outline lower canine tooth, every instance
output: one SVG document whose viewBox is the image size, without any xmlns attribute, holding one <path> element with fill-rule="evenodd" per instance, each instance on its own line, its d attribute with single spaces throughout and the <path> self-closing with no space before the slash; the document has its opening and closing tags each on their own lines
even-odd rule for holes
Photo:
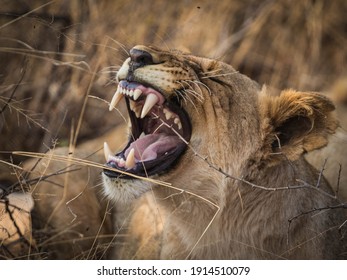
<svg viewBox="0 0 347 280">
<path fill-rule="evenodd" d="M 159 100 L 159 99 L 155 94 L 151 93 L 146 98 L 145 104 L 143 106 L 141 114 L 141 118 L 144 118 L 147 114 Z"/>
<path fill-rule="evenodd" d="M 117 90 L 114 95 L 110 103 L 109 107 L 109 111 L 111 111 L 116 107 L 119 102 L 123 97 L 123 96 L 120 92 L 119 88 L 117 88 Z"/>
<path fill-rule="evenodd" d="M 146 133 L 142 132 L 139 137 L 140 140 L 142 138 L 146 135 L 144 134 Z"/>
<path fill-rule="evenodd" d="M 132 148 L 129 153 L 126 159 L 125 163 L 125 167 L 128 169 L 132 169 L 135 165 L 135 152 L 134 148 Z"/>
<path fill-rule="evenodd" d="M 107 142 L 104 142 L 104 153 L 106 161 L 108 161 L 110 155 L 111 156 L 112 156 L 112 152 Z"/>
</svg>

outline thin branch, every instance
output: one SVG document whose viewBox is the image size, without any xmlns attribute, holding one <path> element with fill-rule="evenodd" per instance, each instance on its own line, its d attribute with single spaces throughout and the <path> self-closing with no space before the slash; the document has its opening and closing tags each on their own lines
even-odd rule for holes
<svg viewBox="0 0 347 280">
<path fill-rule="evenodd" d="M 327 161 L 327 157 L 324 161 L 324 162 L 320 171 L 319 174 L 316 186 L 316 188 L 319 188 L 321 179 L 322 179 L 323 173 L 324 172 Z"/>
<path fill-rule="evenodd" d="M 342 166 L 340 163 L 339 166 L 338 177 L 337 184 L 335 194 L 336 199 L 338 196 L 338 195 L 340 188 L 340 184 L 341 176 Z"/>
<path fill-rule="evenodd" d="M 12 92 L 10 96 L 7 101 L 3 107 L 0 111 L 0 115 L 1 114 L 5 111 L 8 106 L 8 105 L 12 100 L 13 99 L 16 92 L 24 77 L 26 72 L 26 67 L 21 68 L 23 69 L 22 74 L 19 80 L 15 85 L 15 87 Z"/>
<path fill-rule="evenodd" d="M 318 207 L 318 208 L 315 207 L 307 211 L 301 213 L 289 219 L 288 220 L 287 239 L 287 245 L 289 245 L 289 237 L 290 227 L 293 221 L 303 216 L 308 215 L 313 213 L 322 211 L 326 210 L 343 209 L 347 209 L 347 204 L 345 203 L 340 203 L 340 204 L 329 206 Z M 339 230 L 346 224 L 347 220 L 346 220 L 339 226 Z"/>
<path fill-rule="evenodd" d="M 1 27 L 0 25 L 0 30 L 10 25 L 15 22 L 20 20 L 25 17 L 35 12 L 40 9 L 44 8 L 46 6 L 50 5 L 56 1 L 54 0 L 52 1 L 51 1 L 40 6 L 26 13 L 11 21 L 7 22 L 7 23 L 2 25 Z"/>
</svg>

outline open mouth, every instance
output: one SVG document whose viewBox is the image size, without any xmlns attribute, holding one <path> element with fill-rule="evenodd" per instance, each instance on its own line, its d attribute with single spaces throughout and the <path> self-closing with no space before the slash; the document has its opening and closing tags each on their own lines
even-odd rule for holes
<svg viewBox="0 0 347 280">
<path fill-rule="evenodd" d="M 131 178 L 131 176 L 123 174 L 122 171 L 140 176 L 149 176 L 162 173 L 166 171 L 174 165 L 185 150 L 190 139 L 191 133 L 191 128 L 189 119 L 185 111 L 180 107 L 178 97 L 168 100 L 158 91 L 151 87 L 135 82 L 129 82 L 123 79 L 119 84 L 116 92 L 110 104 L 111 111 L 123 97 L 125 99 L 131 123 L 131 131 L 128 143 L 124 149 L 114 156 L 106 143 L 104 148 L 107 161 L 106 165 L 121 171 L 116 171 L 104 170 L 104 174 L 110 177 L 114 177 Z"/>
</svg>

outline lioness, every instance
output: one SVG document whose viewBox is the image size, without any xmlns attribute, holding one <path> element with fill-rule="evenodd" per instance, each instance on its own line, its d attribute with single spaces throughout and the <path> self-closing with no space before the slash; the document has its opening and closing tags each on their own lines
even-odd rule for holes
<svg viewBox="0 0 347 280">
<path fill-rule="evenodd" d="M 135 46 L 117 74 L 118 87 L 110 105 L 111 111 L 124 98 L 128 109 L 131 125 L 128 144 L 123 150 L 114 155 L 105 142 L 106 167 L 103 173 L 104 192 L 118 208 L 134 204 L 134 213 L 129 223 L 128 238 L 121 253 L 123 258 L 202 259 L 330 259 L 346 257 L 346 240 L 343 235 L 346 229 L 346 213 L 321 174 L 305 161 L 302 154 L 326 145 L 328 135 L 333 134 L 337 126 L 337 121 L 333 115 L 334 105 L 325 97 L 316 93 L 297 92 L 293 90 L 283 91 L 280 96 L 271 96 L 256 83 L 223 62 L 174 51 L 168 51 L 146 46 Z"/>
</svg>

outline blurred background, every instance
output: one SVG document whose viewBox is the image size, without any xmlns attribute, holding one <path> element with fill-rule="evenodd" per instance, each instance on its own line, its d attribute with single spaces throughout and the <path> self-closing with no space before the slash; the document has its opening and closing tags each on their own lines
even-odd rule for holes
<svg viewBox="0 0 347 280">
<path fill-rule="evenodd" d="M 278 89 L 289 88 L 312 91 L 328 91 L 338 81 L 345 79 L 347 74 L 347 0 L 305 0 L 301 1 L 281 0 L 228 0 L 222 1 L 194 0 L 172 1 L 146 0 L 130 0 L 100 1 L 75 0 L 39 1 L 1 0 L 0 10 L 0 150 L 5 151 L 23 150 L 28 151 L 42 151 L 52 146 L 52 139 L 59 139 L 59 145 L 67 145 L 71 129 L 76 128 L 86 94 L 110 101 L 116 86 L 114 80 L 116 71 L 132 46 L 139 44 L 149 44 L 161 47 L 188 50 L 197 55 L 220 59 L 259 82 Z M 108 113 L 106 103 L 96 98 L 88 98 L 81 128 L 78 137 L 78 143 L 102 134 L 117 124 L 117 116 Z M 0 154 L 1 159 L 9 159 L 7 154 Z"/>
<path fill-rule="evenodd" d="M 300 1 L 284 0 L 193 0 L 171 1 L 147 0 L 116 0 L 112 1 L 72 0 L 41 1 L 1 0 L 0 10 L 0 160 L 17 165 L 24 161 L 23 157 L 16 157 L 3 151 L 23 151 L 44 152 L 53 147 L 67 146 L 71 138 L 75 138 L 77 146 L 102 135 L 123 122 L 121 115 L 108 112 L 108 104 L 116 88 L 115 75 L 130 48 L 138 44 L 150 44 L 166 49 L 179 49 L 191 52 L 196 55 L 219 59 L 230 64 L 236 69 L 260 83 L 275 89 L 293 88 L 298 90 L 332 92 L 340 94 L 347 105 L 347 0 L 304 0 Z M 0 181 L 3 186 L 10 185 L 11 181 L 7 176 L 15 173 L 13 167 L 0 161 Z"/>
</svg>

